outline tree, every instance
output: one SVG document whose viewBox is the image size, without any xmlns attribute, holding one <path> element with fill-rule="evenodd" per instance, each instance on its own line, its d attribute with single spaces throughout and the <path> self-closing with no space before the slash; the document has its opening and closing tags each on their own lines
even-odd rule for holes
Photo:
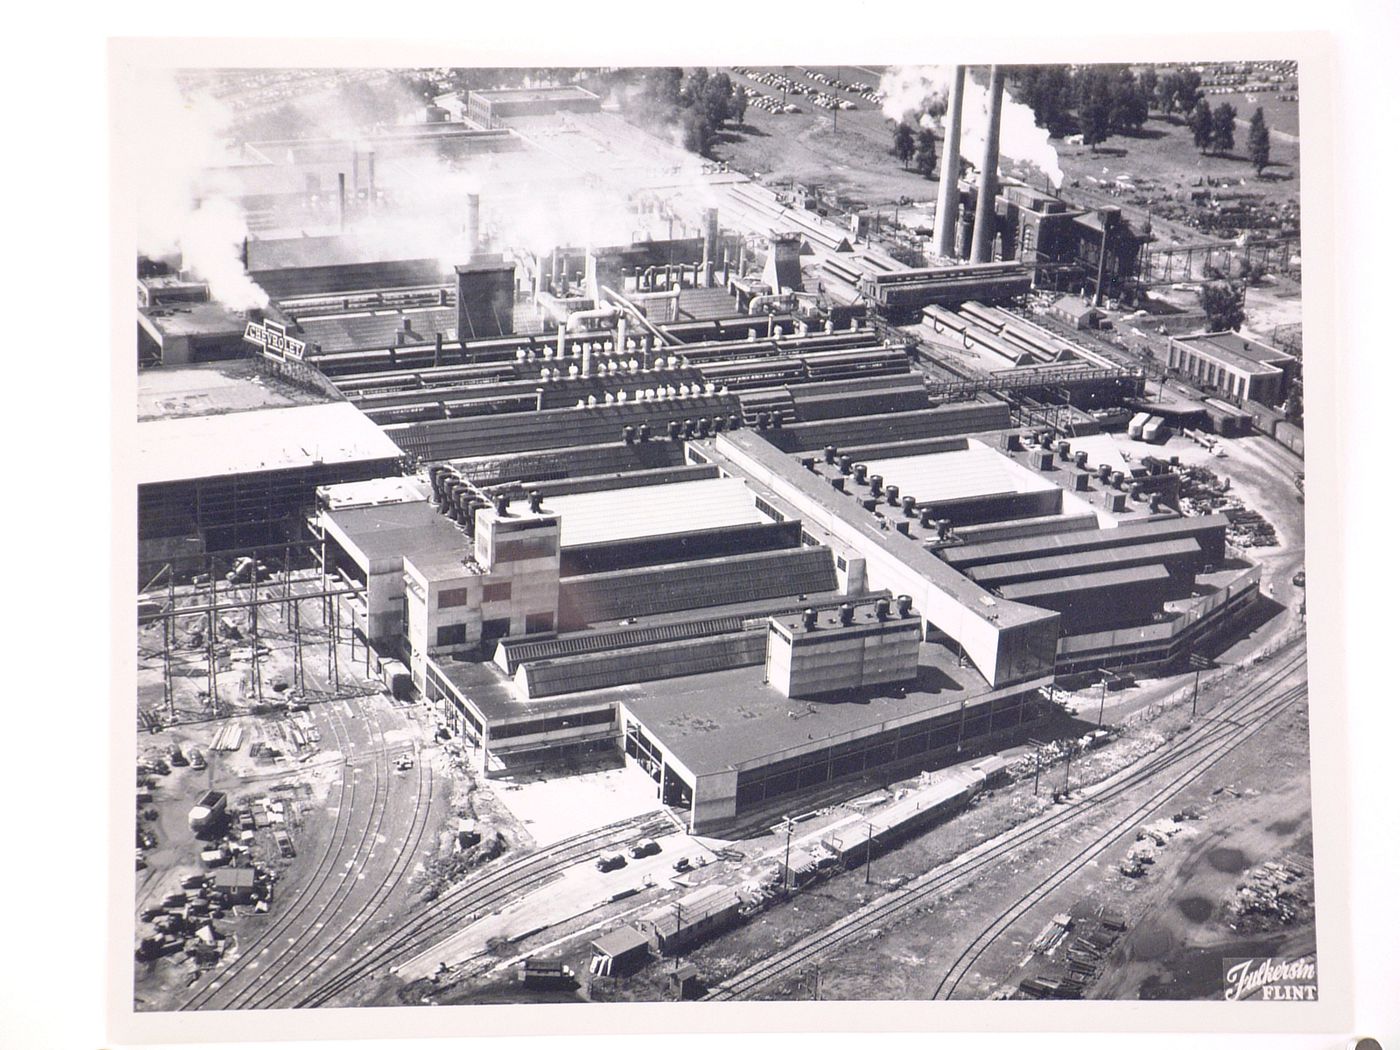
<svg viewBox="0 0 1400 1050">
<path fill-rule="evenodd" d="M 1111 74 L 1101 67 L 1090 67 L 1082 71 L 1078 81 L 1078 101 L 1080 128 L 1085 144 L 1093 148 L 1107 139 L 1112 129 L 1112 119 L 1114 104 L 1114 90 Z"/>
<path fill-rule="evenodd" d="M 709 79 L 709 71 L 703 67 L 695 67 L 685 79 L 680 94 L 680 103 L 683 107 L 690 108 L 696 105 L 698 101 L 702 99 L 705 87 Z"/>
<path fill-rule="evenodd" d="M 1193 141 L 1197 149 L 1204 153 L 1211 147 L 1213 136 L 1213 116 L 1209 104 L 1205 99 L 1201 99 L 1196 104 L 1189 117 L 1189 125 L 1192 131 Z"/>
<path fill-rule="evenodd" d="M 1222 103 L 1213 111 L 1211 137 L 1210 142 L 1212 150 L 1218 154 L 1226 153 L 1234 148 L 1236 110 L 1230 103 Z"/>
<path fill-rule="evenodd" d="M 1245 288 L 1228 281 L 1212 281 L 1200 285 L 1201 304 L 1206 314 L 1208 330 L 1214 332 L 1239 329 L 1245 321 L 1244 302 Z"/>
<path fill-rule="evenodd" d="M 730 99 L 728 115 L 730 120 L 736 124 L 742 124 L 745 116 L 748 103 L 748 96 L 741 89 L 736 86 Z"/>
<path fill-rule="evenodd" d="M 915 152 L 915 138 L 914 131 L 907 122 L 901 121 L 893 130 L 893 153 L 906 170 Z"/>
<path fill-rule="evenodd" d="M 1061 65 L 1030 65 L 1019 69 L 1016 74 L 1018 99 L 1033 110 L 1036 123 L 1049 131 L 1052 136 L 1061 137 L 1072 127 L 1071 111 L 1074 107 L 1074 82 L 1068 67 Z"/>
<path fill-rule="evenodd" d="M 702 111 L 696 108 L 684 109 L 681 123 L 683 144 L 686 149 L 701 155 L 706 155 L 712 142 L 713 130 L 706 120 Z"/>
<path fill-rule="evenodd" d="M 706 79 L 700 91 L 699 104 L 706 120 L 712 130 L 720 127 L 729 116 L 734 92 L 733 84 L 727 74 L 721 73 Z"/>
<path fill-rule="evenodd" d="M 674 107 L 680 104 L 681 89 L 684 75 L 679 67 L 656 67 L 647 70 L 643 80 L 643 93 L 648 99 L 667 107 Z"/>
<path fill-rule="evenodd" d="M 926 127 L 919 130 L 914 158 L 915 169 L 926 178 L 933 178 L 937 163 L 936 152 L 936 138 L 932 129 Z"/>
<path fill-rule="evenodd" d="M 1138 82 L 1145 101 L 1150 105 L 1156 94 L 1158 83 L 1158 77 L 1155 67 L 1148 66 L 1138 77 Z"/>
<path fill-rule="evenodd" d="M 1178 111 L 1189 115 L 1200 100 L 1200 75 L 1192 70 L 1178 70 L 1157 78 L 1155 88 L 1155 98 L 1158 109 L 1168 115 Z"/>
<path fill-rule="evenodd" d="M 1150 96 L 1130 70 L 1124 69 L 1111 83 L 1110 124 L 1115 131 L 1123 133 L 1135 133 L 1140 131 L 1148 117 Z"/>
<path fill-rule="evenodd" d="M 1257 108 L 1251 119 L 1248 132 L 1247 145 L 1250 162 L 1255 168 L 1258 175 L 1269 165 L 1270 152 L 1270 139 L 1269 130 L 1265 122 L 1262 108 Z"/>
</svg>

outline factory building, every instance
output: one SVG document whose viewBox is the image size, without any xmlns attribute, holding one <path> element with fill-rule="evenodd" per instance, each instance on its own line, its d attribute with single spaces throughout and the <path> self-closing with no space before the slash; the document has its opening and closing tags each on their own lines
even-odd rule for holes
<svg viewBox="0 0 1400 1050">
<path fill-rule="evenodd" d="M 1178 371 L 1203 387 L 1217 391 L 1220 396 L 1239 404 L 1246 400 L 1266 405 L 1277 405 L 1286 398 L 1291 381 L 1297 370 L 1298 360 L 1294 357 L 1234 331 L 1171 337 L 1168 348 L 1168 367 Z"/>
<path fill-rule="evenodd" d="M 467 120 L 482 128 L 496 128 L 502 122 L 512 118 L 549 115 L 562 112 L 590 113 L 599 111 L 602 105 L 599 96 L 577 85 L 564 85 L 555 87 L 521 88 L 471 91 L 466 98 L 465 116 Z"/>
</svg>

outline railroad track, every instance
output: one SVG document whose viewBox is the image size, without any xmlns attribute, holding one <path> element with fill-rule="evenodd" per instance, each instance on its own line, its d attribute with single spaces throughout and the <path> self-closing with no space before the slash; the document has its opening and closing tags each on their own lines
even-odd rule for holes
<svg viewBox="0 0 1400 1050">
<path fill-rule="evenodd" d="M 1080 871 L 1092 859 L 1219 760 L 1242 745 L 1263 728 L 1273 717 L 1287 710 L 1298 700 L 1307 695 L 1307 686 L 1305 682 L 1278 696 L 1261 711 L 1253 712 L 1257 720 L 1241 732 L 1224 735 L 1223 741 L 1210 748 L 1200 760 L 1194 763 L 1124 818 L 1114 823 L 1077 854 L 1039 882 L 1023 900 L 1005 910 L 986 926 L 960 954 L 941 980 L 932 998 L 951 999 L 958 986 L 996 939 L 1034 906 Z"/>
<path fill-rule="evenodd" d="M 1297 654 L 1302 638 L 1288 645 L 1288 661 L 1245 690 L 1239 698 L 1217 708 L 1166 750 L 1095 785 L 1087 796 L 1069 806 L 1056 809 L 970 851 L 962 857 L 805 938 L 721 983 L 704 998 L 714 1001 L 746 998 L 771 982 L 862 935 L 900 919 L 907 912 L 973 878 L 995 862 L 1068 825 L 1098 807 L 1104 807 L 1153 782 L 1160 775 L 1186 763 L 1186 768 L 1116 825 L 1110 836 L 1077 855 L 1081 864 L 1156 807 L 1250 737 L 1267 721 L 1306 694 L 1306 684 L 1269 696 L 1267 691 L 1306 664 L 1306 651 Z M 1238 719 L 1261 716 L 1253 726 L 1237 724 Z"/>
<path fill-rule="evenodd" d="M 619 847 L 673 830 L 673 826 L 662 817 L 649 815 L 643 818 L 632 818 L 575 835 L 512 861 L 450 891 L 394 933 L 327 975 L 311 990 L 289 1005 L 302 1008 L 324 1005 L 373 974 L 406 962 L 431 947 L 437 940 L 474 919 L 478 913 L 495 908 L 524 890 L 535 888 L 573 864 L 602 850 Z"/>
<path fill-rule="evenodd" d="M 202 1009 L 212 1001 L 224 980 L 235 978 L 271 943 L 286 932 L 311 902 L 329 883 L 333 866 L 340 856 L 349 833 L 349 826 L 357 789 L 354 777 L 342 776 L 337 799 L 336 821 L 308 881 L 297 890 L 297 902 L 276 918 L 241 951 L 238 958 L 210 972 L 208 983 L 179 1006 L 179 1010 Z M 343 735 L 334 708 L 327 705 L 327 720 L 339 750 L 347 753 L 347 738 Z"/>
<path fill-rule="evenodd" d="M 364 902 L 327 941 L 315 941 L 296 954 L 304 957 L 304 965 L 292 967 L 291 960 L 272 984 L 262 979 L 252 989 L 254 993 L 235 1005 L 250 1008 L 274 1007 L 299 990 L 299 986 L 331 963 L 337 953 L 349 946 L 367 927 L 399 885 L 416 858 L 431 817 L 433 776 L 431 766 L 419 756 L 415 764 L 417 779 L 414 810 L 403 844 L 389 870 Z M 381 747 L 376 749 L 376 754 L 387 757 L 382 722 L 375 718 Z M 386 781 L 392 776 L 385 761 Z M 374 837 L 380 837 L 378 827 Z M 381 823 L 386 810 L 381 812 Z"/>
</svg>

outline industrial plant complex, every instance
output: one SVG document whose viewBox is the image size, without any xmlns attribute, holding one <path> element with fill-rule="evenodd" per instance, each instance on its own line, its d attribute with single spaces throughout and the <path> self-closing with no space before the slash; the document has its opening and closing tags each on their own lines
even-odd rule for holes
<svg viewBox="0 0 1400 1050">
<path fill-rule="evenodd" d="M 1302 376 L 1299 355 L 1246 331 L 1208 331 L 1145 315 L 1161 229 L 1138 210 L 1003 172 L 1000 129 L 1007 68 L 953 70 L 923 257 L 874 232 L 867 216 L 805 206 L 787 191 L 642 130 L 588 80 L 443 91 L 414 120 L 345 136 L 243 142 L 227 164 L 201 171 L 194 193 L 235 206 L 245 223 L 218 277 L 177 253 L 142 252 L 137 271 L 137 507 L 142 726 L 186 756 L 197 739 L 210 775 L 171 771 L 165 754 L 142 758 L 143 808 L 172 798 L 159 777 L 195 776 L 228 795 L 230 835 L 205 839 L 203 866 L 250 873 L 227 905 L 154 831 L 138 865 L 148 904 L 167 893 L 138 949 L 163 1008 L 350 1004 L 386 971 L 424 986 L 510 960 L 516 986 L 610 988 L 656 956 L 665 994 L 741 996 L 746 975 L 679 959 L 834 869 L 857 868 L 994 792 L 1047 795 L 1051 763 L 1071 799 L 1071 760 L 1088 767 L 1149 683 L 1188 688 L 1255 631 L 1276 648 L 1298 631 L 1301 598 L 1268 553 L 1279 515 L 1229 485 L 1234 441 L 1256 442 L 1301 517 L 1301 431 L 1283 418 Z M 368 834 L 406 835 L 365 887 L 322 884 L 317 856 L 356 863 L 357 819 Z M 601 770 L 645 800 L 546 834 L 572 790 L 582 806 Z M 345 932 L 255 972 L 245 960 L 315 911 Z M 430 909 L 368 938 L 366 923 L 429 878 Z M 536 876 L 605 911 L 528 912 Z M 630 918 L 604 883 L 657 867 Z M 194 970 L 176 982 L 156 961 L 184 949 Z M 278 771 L 304 786 L 281 795 L 254 779 Z M 522 800 L 540 784 L 558 793 L 536 813 Z M 960 164 L 959 135 L 974 134 L 982 155 Z M 893 809 L 852 802 L 885 788 Z M 804 843 L 792 818 L 820 813 Z M 987 104 L 961 106 L 974 77 Z"/>
</svg>

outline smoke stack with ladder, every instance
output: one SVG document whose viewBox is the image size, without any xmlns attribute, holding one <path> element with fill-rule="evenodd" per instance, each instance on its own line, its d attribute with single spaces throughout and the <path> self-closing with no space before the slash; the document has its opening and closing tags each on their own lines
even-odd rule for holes
<svg viewBox="0 0 1400 1050">
<path fill-rule="evenodd" d="M 995 200 L 998 186 L 997 173 L 1000 151 L 999 140 L 1004 74 L 1001 67 L 992 65 L 990 75 L 986 139 L 979 179 L 973 234 L 973 247 L 970 261 L 974 264 L 992 263 L 996 221 Z"/>
<path fill-rule="evenodd" d="M 943 145 L 944 152 L 940 174 L 939 196 L 935 221 L 935 250 L 939 256 L 950 257 L 956 255 L 956 238 L 959 203 L 958 180 L 960 169 L 960 138 L 965 72 L 965 66 L 955 66 L 948 103 L 946 135 Z"/>
</svg>

